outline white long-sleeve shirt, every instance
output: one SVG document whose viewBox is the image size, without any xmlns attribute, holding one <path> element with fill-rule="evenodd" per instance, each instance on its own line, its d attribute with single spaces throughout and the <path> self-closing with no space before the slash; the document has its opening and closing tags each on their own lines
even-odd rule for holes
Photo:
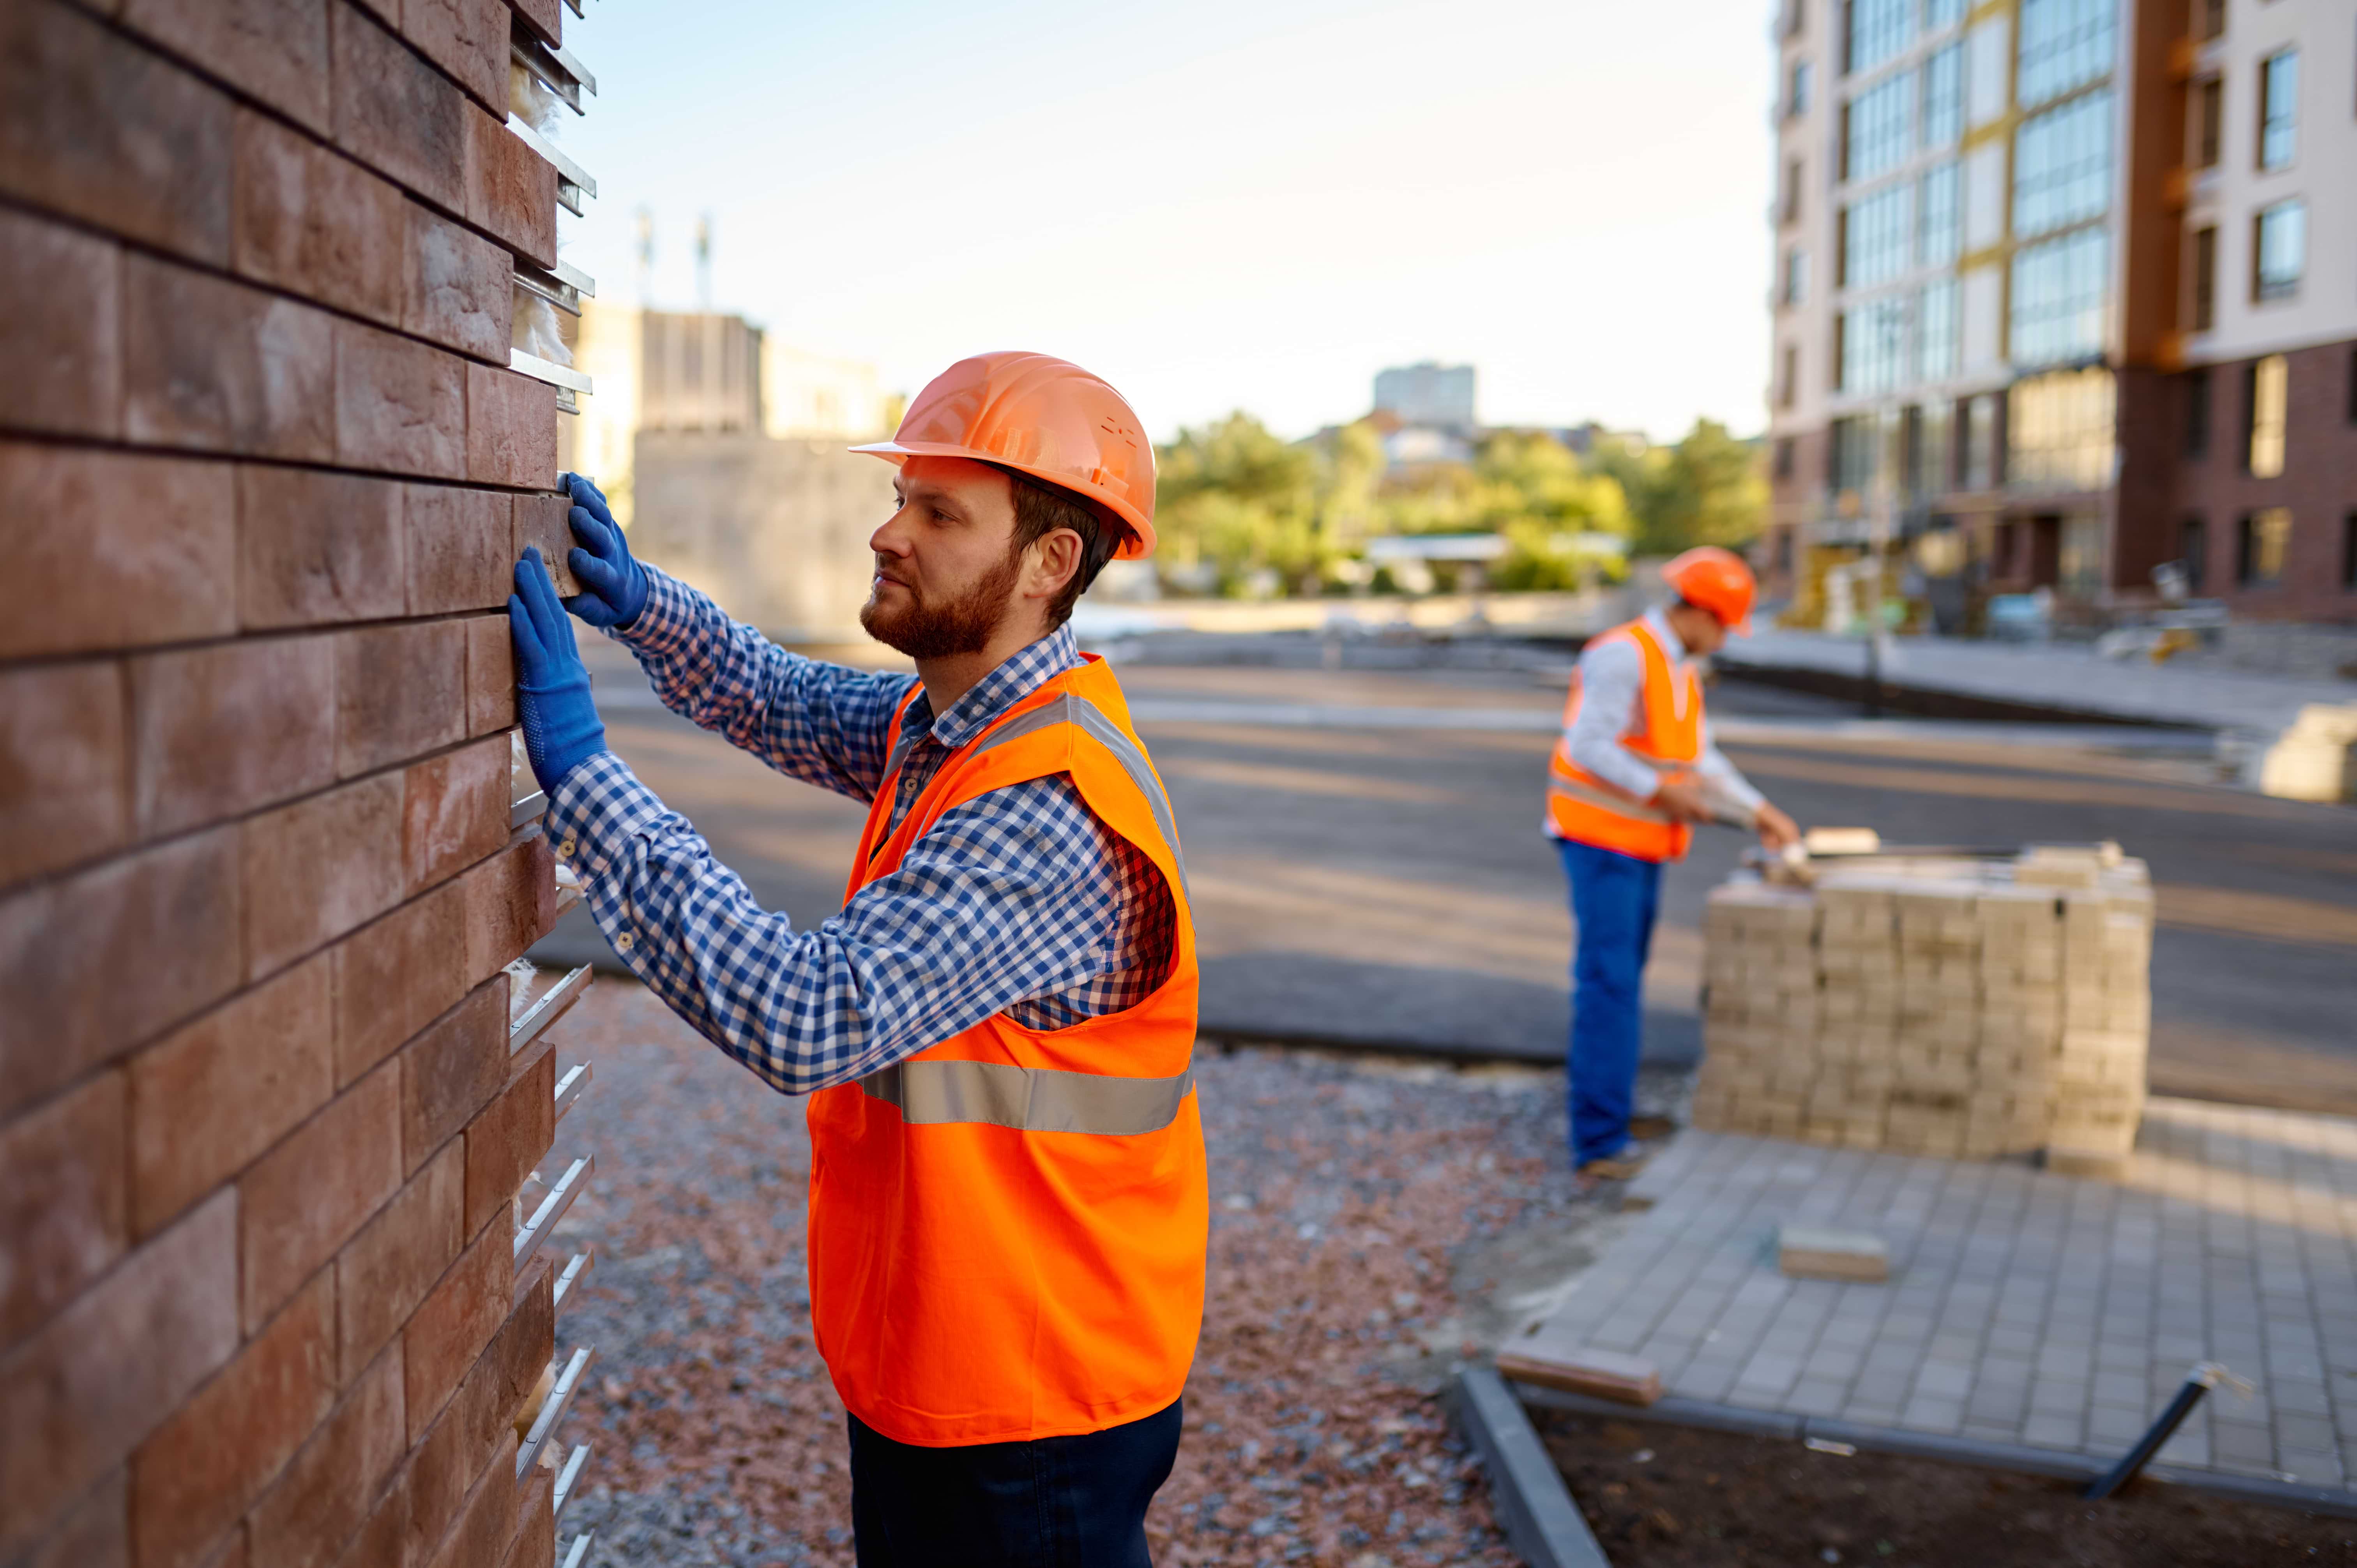
<svg viewBox="0 0 2357 1568">
<path fill-rule="evenodd" d="M 1630 639 L 1590 642 L 1577 661 L 1583 697 L 1575 721 L 1565 733 L 1572 762 L 1590 774 L 1641 800 L 1649 800 L 1660 787 L 1657 768 L 1622 744 L 1621 736 L 1641 726 L 1644 675 L 1642 651 Z M 1695 770 L 1711 797 L 1731 803 L 1746 815 L 1755 812 L 1765 800 L 1717 747 L 1706 717 Z M 1670 660 L 1674 676 L 1682 676 L 1691 664 L 1690 656 L 1661 608 L 1649 609 L 1641 618 Z"/>
</svg>

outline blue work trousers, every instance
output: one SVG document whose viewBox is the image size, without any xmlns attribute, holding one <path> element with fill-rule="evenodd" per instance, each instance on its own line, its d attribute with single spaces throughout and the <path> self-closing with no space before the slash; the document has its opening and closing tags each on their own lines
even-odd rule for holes
<svg viewBox="0 0 2357 1568">
<path fill-rule="evenodd" d="M 1573 965 L 1574 994 L 1567 1061 L 1570 1143 L 1574 1165 L 1620 1155 L 1629 1143 L 1629 1124 L 1641 1044 L 1642 979 L 1657 911 L 1661 865 L 1570 840 L 1557 840 L 1577 924 L 1577 949 Z"/>
</svg>

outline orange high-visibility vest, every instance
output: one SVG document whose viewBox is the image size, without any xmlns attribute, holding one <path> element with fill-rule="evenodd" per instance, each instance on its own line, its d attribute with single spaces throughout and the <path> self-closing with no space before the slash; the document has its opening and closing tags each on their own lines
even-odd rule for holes
<svg viewBox="0 0 2357 1568">
<path fill-rule="evenodd" d="M 1197 1026 L 1198 970 L 1182 860 L 1168 800 L 1110 670 L 1092 655 L 1083 666 L 1053 678 L 947 758 L 896 829 L 888 830 L 900 762 L 897 750 L 876 793 L 845 896 L 890 871 L 947 810 L 995 789 L 1057 773 L 1069 776 L 1098 819 L 1148 856 L 1168 885 L 1177 918 L 1172 969 L 1158 988 L 1127 1010 L 1043 1033 L 995 1015 L 891 1067 L 811 1097 L 810 1267 L 815 1337 L 845 1406 L 872 1428 L 903 1444 L 943 1447 L 1091 1433 L 1155 1413 L 1179 1398 L 1200 1333 L 1208 1250 L 1207 1164 L 1189 1060 Z"/>
<path fill-rule="evenodd" d="M 1554 835 L 1658 863 L 1683 859 L 1692 840 L 1691 827 L 1665 820 L 1658 811 L 1576 765 L 1569 753 L 1568 734 L 1579 712 L 1583 689 L 1576 669 L 1571 680 L 1561 735 L 1549 759 L 1548 824 Z M 1635 643 L 1641 653 L 1643 668 L 1642 697 L 1620 743 L 1654 767 L 1665 779 L 1690 778 L 1703 744 L 1702 687 L 1691 670 L 1674 667 L 1655 634 L 1641 618 L 1603 632 L 1590 646 L 1620 639 Z"/>
</svg>

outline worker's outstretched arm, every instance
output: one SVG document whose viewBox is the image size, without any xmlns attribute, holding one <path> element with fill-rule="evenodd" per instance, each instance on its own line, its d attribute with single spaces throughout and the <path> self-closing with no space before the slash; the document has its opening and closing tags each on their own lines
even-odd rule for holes
<svg viewBox="0 0 2357 1568">
<path fill-rule="evenodd" d="M 705 596 L 635 559 L 594 483 L 568 474 L 564 479 L 575 500 L 569 515 L 578 544 L 567 559 L 585 592 L 565 602 L 566 609 L 630 647 L 664 705 L 792 777 L 864 800 L 873 798 L 888 756 L 891 715 L 912 684 L 913 676 L 866 672 L 805 658 L 779 648 L 750 627 L 732 621 Z"/>
</svg>

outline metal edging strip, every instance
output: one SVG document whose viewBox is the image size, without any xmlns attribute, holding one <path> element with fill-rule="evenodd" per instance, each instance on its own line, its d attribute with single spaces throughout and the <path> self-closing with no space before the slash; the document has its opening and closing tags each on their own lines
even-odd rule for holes
<svg viewBox="0 0 2357 1568">
<path fill-rule="evenodd" d="M 511 349 L 509 368 L 513 371 L 560 388 L 581 393 L 594 393 L 594 384 L 590 377 L 572 368 L 530 354 L 520 349 Z"/>
<path fill-rule="evenodd" d="M 553 1309 L 561 1311 L 565 1297 L 580 1278 L 589 1271 L 594 1263 L 594 1247 L 587 1247 L 571 1260 L 554 1285 L 552 1302 Z"/>
<path fill-rule="evenodd" d="M 517 1231 L 512 1243 L 512 1268 L 519 1273 L 534 1255 L 578 1196 L 594 1167 L 594 1155 L 578 1157 L 546 1196 L 526 1225 Z"/>
<path fill-rule="evenodd" d="M 594 1531 L 586 1531 L 581 1535 L 576 1537 L 564 1561 L 562 1568 L 582 1568 L 594 1538 Z"/>
<path fill-rule="evenodd" d="M 559 1376 L 518 1450 L 514 1475 L 519 1480 L 526 1475 L 579 1389 L 595 1349 L 586 1346 L 576 1349 L 563 1373 Z"/>
<path fill-rule="evenodd" d="M 1472 1366 L 1460 1374 L 1452 1391 L 1452 1413 L 1465 1430 L 1489 1477 L 1492 1501 L 1510 1544 L 1531 1568 L 1609 1568 L 1609 1563 L 1519 1402 L 1493 1369 Z"/>
<path fill-rule="evenodd" d="M 579 1100 L 592 1079 L 591 1064 L 585 1061 L 569 1069 L 556 1083 L 554 1093 L 554 1120 L 559 1122 Z"/>
<path fill-rule="evenodd" d="M 552 1518 L 560 1519 L 566 1505 L 572 1498 L 580 1473 L 590 1455 L 590 1444 L 585 1443 L 576 1446 L 561 1470 L 552 1493 Z"/>
<path fill-rule="evenodd" d="M 529 1006 L 528 1010 L 511 1025 L 509 1039 L 511 1057 L 533 1043 L 544 1031 L 576 1002 L 591 982 L 594 966 L 584 964 L 570 972 Z"/>
</svg>

